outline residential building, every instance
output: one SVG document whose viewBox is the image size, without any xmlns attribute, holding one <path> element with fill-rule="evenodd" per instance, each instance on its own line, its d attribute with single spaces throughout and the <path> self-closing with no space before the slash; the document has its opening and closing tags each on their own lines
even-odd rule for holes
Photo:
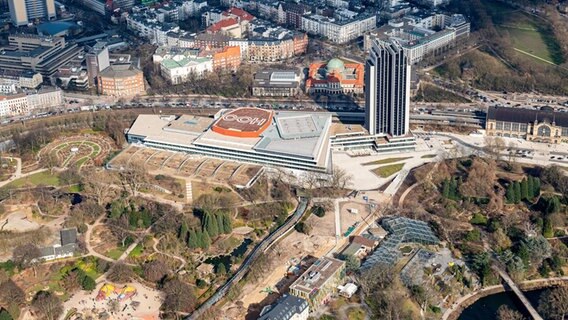
<svg viewBox="0 0 568 320">
<path fill-rule="evenodd" d="M 37 91 L 33 90 L 12 94 L 0 95 L 0 117 L 7 117 L 21 115 L 27 115 L 33 112 L 61 106 L 63 103 L 62 91 L 58 88 L 49 88 L 45 87 Z"/>
<path fill-rule="evenodd" d="M 103 0 L 77 0 L 79 3 L 101 15 L 106 15 L 107 9 L 107 1 Z"/>
<path fill-rule="evenodd" d="M 135 0 L 109 0 L 108 3 L 109 8 L 112 10 L 120 9 L 122 11 L 127 11 L 134 7 L 134 6 L 136 2 Z"/>
<path fill-rule="evenodd" d="M 89 75 L 89 84 L 94 85 L 97 77 L 99 73 L 105 69 L 110 66 L 110 61 L 108 48 L 105 42 L 97 42 L 86 55 L 87 71 Z"/>
<path fill-rule="evenodd" d="M 28 101 L 27 97 L 25 93 L 18 94 L 5 96 L 0 96 L 0 117 L 7 117 L 17 115 L 28 114 Z"/>
<path fill-rule="evenodd" d="M 376 15 L 373 13 L 367 13 L 365 14 L 360 14 L 350 19 L 338 17 L 332 18 L 316 14 L 302 16 L 301 29 L 307 32 L 307 33 L 324 37 L 335 43 L 345 43 L 362 36 L 367 32 L 375 28 L 376 28 Z"/>
<path fill-rule="evenodd" d="M 307 320 L 309 315 L 309 305 L 305 299 L 300 298 L 290 295 L 285 294 L 277 300 L 275 304 L 267 306 L 261 311 L 260 316 L 257 320 Z"/>
<path fill-rule="evenodd" d="M 294 55 L 300 55 L 306 53 L 309 43 L 309 39 L 306 33 L 295 33 L 293 37 L 294 51 Z"/>
<path fill-rule="evenodd" d="M 448 4 L 451 1 L 449 0 L 419 0 L 418 2 L 421 4 L 426 5 L 432 7 L 436 7 Z"/>
<path fill-rule="evenodd" d="M 7 82 L 4 82 L 0 80 L 0 94 L 13 94 L 17 93 L 17 89 L 16 84 Z"/>
<path fill-rule="evenodd" d="M 293 39 L 290 38 L 286 39 L 250 39 L 248 46 L 248 59 L 252 62 L 275 62 L 284 60 L 293 57 L 295 48 Z"/>
<path fill-rule="evenodd" d="M 213 70 L 227 70 L 236 71 L 239 67 L 241 63 L 241 52 L 239 46 L 228 46 L 224 48 L 223 47 L 222 51 L 214 53 L 212 56 L 212 64 Z"/>
<path fill-rule="evenodd" d="M 111 65 L 99 73 L 97 80 L 98 90 L 101 95 L 109 95 L 118 97 L 127 96 L 133 96 L 145 93 L 143 72 L 137 68 L 132 64 L 114 64 L 116 65 Z"/>
<path fill-rule="evenodd" d="M 220 33 L 233 38 L 242 38 L 245 32 L 244 27 L 237 19 L 233 18 L 226 18 L 228 19 L 223 19 L 209 26 L 206 30 L 206 32 L 211 34 Z"/>
<path fill-rule="evenodd" d="M 306 92 L 310 94 L 362 94 L 364 91 L 364 68 L 362 64 L 356 63 L 346 63 L 339 59 L 335 58 L 326 63 L 314 63 L 310 65 L 306 82 Z"/>
<path fill-rule="evenodd" d="M 323 257 L 318 260 L 291 285 L 289 289 L 290 294 L 306 300 L 312 309 L 315 309 L 322 304 L 328 302 L 331 297 L 338 292 L 337 287 L 342 284 L 343 279 L 345 275 L 345 262 L 334 258 L 327 257 Z"/>
<path fill-rule="evenodd" d="M 302 25 L 302 19 L 303 15 L 309 11 L 304 4 L 300 3 L 296 3 L 292 2 L 293 3 L 285 3 L 283 8 L 285 12 L 285 24 L 294 28 L 295 29 L 300 29 Z"/>
<path fill-rule="evenodd" d="M 284 70 L 272 69 L 267 69 L 255 73 L 252 88 L 252 92 L 253 96 L 287 97 L 298 95 L 300 90 L 301 75 L 299 70 L 295 69 Z"/>
<path fill-rule="evenodd" d="M 200 78 L 209 72 L 213 72 L 214 63 L 212 57 L 204 57 L 200 56 L 202 50 L 198 48 L 161 47 L 159 47 L 153 55 L 153 62 L 159 65 L 160 73 L 170 84 L 179 84 Z M 219 67 L 231 67 L 233 62 L 232 59 L 227 60 L 224 65 L 221 57 L 218 62 Z M 240 60 L 240 54 L 238 48 L 234 48 L 232 54 Z"/>
<path fill-rule="evenodd" d="M 36 19 L 40 19 L 51 20 L 56 18 L 56 9 L 54 0 L 8 0 L 8 4 L 10 12 L 10 15 L 12 22 L 15 26 L 23 26 Z"/>
<path fill-rule="evenodd" d="M 26 34 L 16 34 L 8 36 L 9 45 L 4 47 L 0 48 L 0 70 L 5 70 L 21 72 L 32 71 L 42 74 L 44 80 L 49 79 L 62 66 L 83 54 L 83 48 L 75 44 L 68 44 L 63 37 L 48 37 Z"/>
<path fill-rule="evenodd" d="M 448 16 L 440 14 L 430 15 L 423 18 L 411 17 L 407 17 L 396 20 L 391 20 L 383 26 L 366 34 L 364 40 L 364 47 L 367 52 L 370 49 L 374 40 L 378 39 L 382 41 L 395 40 L 402 46 L 411 64 L 415 64 L 421 61 L 425 57 L 432 54 L 440 54 L 455 45 L 458 40 L 468 37 L 470 30 L 470 23 L 461 15 Z M 432 28 L 442 28 L 442 30 L 436 31 Z"/>
<path fill-rule="evenodd" d="M 2 70 L 0 73 L 0 83 L 6 85 L 10 84 L 15 86 L 17 88 L 34 89 L 41 85 L 43 78 L 41 74 L 36 72 L 31 71 L 27 71 L 19 72 L 21 71 Z"/>
<path fill-rule="evenodd" d="M 410 66 L 408 57 L 400 44 L 395 41 L 386 42 L 375 40 L 368 56 L 365 67 L 365 97 L 366 101 L 365 120 L 365 127 L 371 135 L 380 135 L 396 137 L 405 136 L 409 134 L 410 76 Z"/>
<path fill-rule="evenodd" d="M 558 144 L 568 142 L 568 114 L 564 112 L 559 112 L 549 107 L 543 107 L 539 109 L 530 109 L 492 106 L 488 108 L 486 123 L 486 135 L 491 136 L 508 137 L 524 139 L 530 141 Z"/>
<path fill-rule="evenodd" d="M 181 8 L 182 6 L 183 15 L 185 18 L 197 16 L 201 13 L 201 11 L 207 7 L 207 1 L 205 0 L 191 0 L 189 1 L 185 1 L 183 2 Z"/>
<path fill-rule="evenodd" d="M 198 57 L 182 56 L 178 55 L 170 58 L 164 59 L 160 62 L 160 74 L 170 83 L 175 85 L 183 83 L 203 77 L 207 73 L 213 71 L 213 64 L 212 59 L 204 57 Z"/>
<path fill-rule="evenodd" d="M 179 32 L 179 27 L 176 23 L 166 22 L 166 13 L 158 13 L 154 10 L 153 10 L 142 13 L 132 13 L 126 17 L 127 28 L 137 33 L 141 37 L 148 39 L 152 44 L 165 45 L 168 43 L 168 33 L 173 32 Z"/>
<path fill-rule="evenodd" d="M 39 90 L 35 91 L 28 91 L 27 94 L 28 108 L 28 112 L 62 106 L 64 104 L 63 97 L 61 89 L 53 87 L 43 87 Z"/>
</svg>

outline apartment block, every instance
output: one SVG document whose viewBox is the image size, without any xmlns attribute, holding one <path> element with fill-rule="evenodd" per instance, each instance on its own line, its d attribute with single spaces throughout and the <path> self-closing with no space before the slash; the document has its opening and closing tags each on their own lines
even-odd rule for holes
<svg viewBox="0 0 568 320">
<path fill-rule="evenodd" d="M 127 96 L 133 96 L 145 93 L 143 72 L 131 64 L 114 64 L 116 65 L 111 65 L 98 74 L 98 89 L 100 94 L 105 95 L 109 95 L 118 97 Z"/>
</svg>

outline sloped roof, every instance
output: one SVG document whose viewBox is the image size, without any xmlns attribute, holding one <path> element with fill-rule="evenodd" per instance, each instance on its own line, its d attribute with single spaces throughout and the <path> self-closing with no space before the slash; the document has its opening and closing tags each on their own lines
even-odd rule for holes
<svg viewBox="0 0 568 320">
<path fill-rule="evenodd" d="M 550 123 L 555 122 L 556 125 L 564 127 L 568 127 L 568 113 L 555 111 L 551 108 L 542 108 L 538 110 L 522 108 L 500 107 L 493 106 L 488 108 L 487 119 L 491 120 L 520 123 L 528 123 L 536 121 L 540 123 L 542 122 L 546 122 Z"/>
</svg>

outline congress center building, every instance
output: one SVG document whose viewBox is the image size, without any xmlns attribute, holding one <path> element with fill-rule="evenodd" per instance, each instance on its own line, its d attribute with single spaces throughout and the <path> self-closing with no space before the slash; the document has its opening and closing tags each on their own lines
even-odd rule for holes
<svg viewBox="0 0 568 320">
<path fill-rule="evenodd" d="M 330 129 L 333 117 L 328 113 L 314 113 L 275 111 L 251 107 L 220 110 L 213 118 L 188 115 L 174 116 L 152 115 L 139 115 L 127 132 L 128 143 L 143 145 L 149 147 L 230 160 L 304 171 L 331 172 Z"/>
</svg>

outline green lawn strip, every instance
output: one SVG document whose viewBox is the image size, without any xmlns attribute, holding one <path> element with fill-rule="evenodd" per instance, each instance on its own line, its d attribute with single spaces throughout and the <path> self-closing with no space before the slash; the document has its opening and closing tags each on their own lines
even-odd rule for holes
<svg viewBox="0 0 568 320">
<path fill-rule="evenodd" d="M 64 161 L 62 165 L 62 167 L 67 167 L 69 163 L 74 158 L 76 154 L 74 153 L 70 153 L 69 155 Z"/>
<path fill-rule="evenodd" d="M 98 155 L 100 152 L 100 146 L 97 144 L 89 141 L 85 141 L 84 144 L 91 146 L 93 149 L 93 154 Z"/>
<path fill-rule="evenodd" d="M 438 155 L 434 154 L 427 154 L 429 155 L 424 155 L 420 157 L 423 159 L 427 159 L 434 158 Z"/>
<path fill-rule="evenodd" d="M 400 157 L 396 158 L 390 158 L 378 160 L 362 164 L 363 166 L 376 165 L 381 164 L 385 164 L 403 161 L 404 160 L 410 159 L 413 157 Z"/>
<path fill-rule="evenodd" d="M 401 170 L 403 168 L 404 164 L 405 163 L 400 163 L 396 164 L 393 164 L 379 167 L 373 170 L 374 173 L 379 176 L 383 178 L 386 178 Z"/>
<path fill-rule="evenodd" d="M 68 146 L 68 143 L 64 143 L 59 145 L 55 147 L 54 147 L 52 151 L 57 151 L 64 148 Z"/>
<path fill-rule="evenodd" d="M 86 156 L 79 159 L 76 163 L 77 168 L 79 168 L 86 162 L 91 159 L 91 158 L 90 154 L 89 156 Z"/>
<path fill-rule="evenodd" d="M 44 185 L 59 186 L 60 184 L 59 178 L 57 174 L 52 175 L 49 171 L 44 171 L 42 172 L 36 173 L 32 175 L 18 179 L 12 182 L 7 185 L 9 187 L 16 188 L 20 188 L 29 185 L 35 186 L 40 185 Z"/>
<path fill-rule="evenodd" d="M 114 260 L 118 260 L 122 254 L 123 254 L 126 249 L 127 248 L 117 247 L 106 252 L 104 255 Z"/>
<path fill-rule="evenodd" d="M 133 258 L 137 258 L 137 257 L 141 256 L 142 253 L 144 249 L 143 245 L 139 243 L 139 244 L 136 245 L 134 249 L 130 252 L 128 256 Z"/>
<path fill-rule="evenodd" d="M 66 190 L 66 192 L 73 193 L 78 193 L 82 191 L 83 191 L 80 184 L 73 184 L 75 185 L 71 185 L 65 188 Z"/>
</svg>

